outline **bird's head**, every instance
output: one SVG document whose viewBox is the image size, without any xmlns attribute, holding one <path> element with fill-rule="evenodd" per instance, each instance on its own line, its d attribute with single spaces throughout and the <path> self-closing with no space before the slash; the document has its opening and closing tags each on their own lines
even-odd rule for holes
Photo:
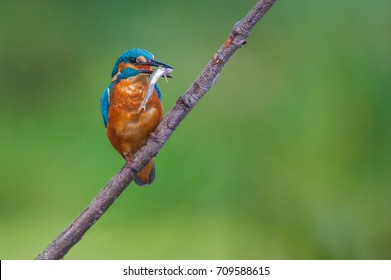
<svg viewBox="0 0 391 280">
<path fill-rule="evenodd" d="M 134 48 L 126 51 L 118 58 L 113 68 L 112 73 L 112 77 L 119 73 L 124 71 L 124 69 L 147 70 L 153 72 L 152 66 L 158 67 L 161 66 L 165 68 L 172 68 L 171 66 L 155 60 L 153 54 L 146 50 L 138 48 Z M 128 74 L 132 74 L 131 70 Z"/>
</svg>

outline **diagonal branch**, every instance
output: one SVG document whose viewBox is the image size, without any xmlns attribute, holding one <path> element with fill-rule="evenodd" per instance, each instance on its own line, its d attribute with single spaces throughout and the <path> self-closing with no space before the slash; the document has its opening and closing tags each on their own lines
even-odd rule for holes
<svg viewBox="0 0 391 280">
<path fill-rule="evenodd" d="M 245 44 L 251 30 L 254 26 L 270 8 L 274 4 L 276 0 L 260 0 L 250 11 L 245 17 L 234 25 L 227 39 L 210 60 L 198 77 L 181 97 L 177 101 L 172 110 L 167 113 L 155 132 L 150 138 L 147 143 L 135 156 L 131 165 L 125 164 L 121 169 L 104 187 L 82 213 L 70 224 L 65 229 L 36 259 L 62 259 L 66 254 L 100 218 L 132 181 L 134 174 L 137 174 L 160 150 L 182 121 L 197 103 L 216 82 L 222 69 L 225 64 L 231 57 L 235 51 Z"/>
</svg>

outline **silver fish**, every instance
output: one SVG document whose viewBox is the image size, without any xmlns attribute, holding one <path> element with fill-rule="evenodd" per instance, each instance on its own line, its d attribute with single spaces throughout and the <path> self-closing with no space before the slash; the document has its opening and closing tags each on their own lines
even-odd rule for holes
<svg viewBox="0 0 391 280">
<path fill-rule="evenodd" d="M 150 97 L 151 97 L 156 84 L 161 77 L 164 76 L 166 79 L 167 81 L 167 74 L 171 73 L 174 70 L 171 68 L 165 68 L 161 66 L 159 66 L 150 76 L 148 82 L 148 87 L 146 95 L 143 101 L 138 110 L 139 111 L 144 110 L 145 112 L 146 106 L 146 105 Z"/>
</svg>

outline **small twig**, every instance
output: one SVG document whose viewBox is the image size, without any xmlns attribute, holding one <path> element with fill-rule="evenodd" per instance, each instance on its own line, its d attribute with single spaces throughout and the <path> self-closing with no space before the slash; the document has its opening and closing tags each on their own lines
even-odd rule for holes
<svg viewBox="0 0 391 280">
<path fill-rule="evenodd" d="M 171 111 L 167 113 L 158 127 L 153 136 L 147 143 L 134 157 L 132 166 L 125 164 L 122 168 L 104 187 L 87 207 L 36 259 L 61 259 L 81 239 L 85 232 L 89 230 L 105 212 L 132 181 L 134 174 L 137 174 L 159 151 L 182 121 L 197 103 L 216 82 L 223 67 L 233 54 L 238 49 L 245 44 L 251 30 L 254 26 L 270 8 L 274 4 L 276 0 L 260 0 L 250 11 L 244 18 L 235 24 L 228 38 L 207 64 L 199 76 L 181 97 L 177 100 L 176 104 Z"/>
</svg>

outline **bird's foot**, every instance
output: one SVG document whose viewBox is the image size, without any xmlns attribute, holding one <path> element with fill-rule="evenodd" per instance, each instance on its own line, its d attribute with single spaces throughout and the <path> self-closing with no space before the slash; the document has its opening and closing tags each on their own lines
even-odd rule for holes
<svg viewBox="0 0 391 280">
<path fill-rule="evenodd" d="M 160 137 L 157 136 L 155 132 L 151 132 L 149 135 L 149 138 L 155 142 L 159 144 L 164 144 L 164 141 L 161 140 Z"/>
<path fill-rule="evenodd" d="M 128 166 L 132 168 L 132 167 L 134 163 L 134 161 L 130 157 L 125 155 L 124 157 L 128 165 Z"/>
</svg>

